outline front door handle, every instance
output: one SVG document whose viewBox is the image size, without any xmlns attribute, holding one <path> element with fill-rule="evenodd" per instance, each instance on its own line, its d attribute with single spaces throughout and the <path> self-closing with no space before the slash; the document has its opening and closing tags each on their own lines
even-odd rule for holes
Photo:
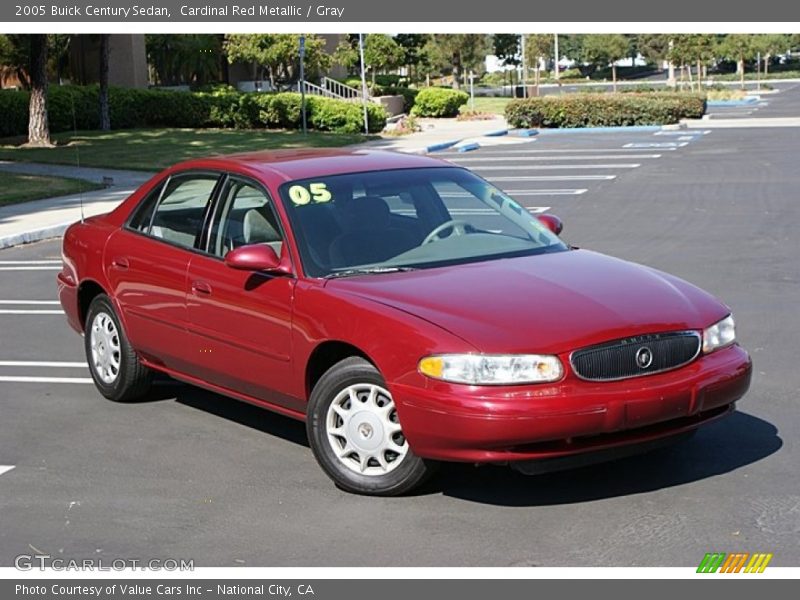
<svg viewBox="0 0 800 600">
<path fill-rule="evenodd" d="M 112 260 L 112 267 L 119 270 L 127 270 L 129 267 L 129 262 L 127 258 L 123 257 L 117 257 Z"/>
<path fill-rule="evenodd" d="M 193 281 L 191 287 L 193 294 L 202 294 L 206 295 L 211 294 L 212 290 L 211 286 L 207 283 L 202 281 Z"/>
</svg>

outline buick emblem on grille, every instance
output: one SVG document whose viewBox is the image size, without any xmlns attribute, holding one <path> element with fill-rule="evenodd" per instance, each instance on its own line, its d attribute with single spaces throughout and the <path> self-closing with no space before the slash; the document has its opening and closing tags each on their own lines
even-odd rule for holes
<svg viewBox="0 0 800 600">
<path fill-rule="evenodd" d="M 637 350 L 635 357 L 637 366 L 641 369 L 646 369 L 650 367 L 653 361 L 653 355 L 651 350 L 647 346 L 643 346 Z"/>
</svg>

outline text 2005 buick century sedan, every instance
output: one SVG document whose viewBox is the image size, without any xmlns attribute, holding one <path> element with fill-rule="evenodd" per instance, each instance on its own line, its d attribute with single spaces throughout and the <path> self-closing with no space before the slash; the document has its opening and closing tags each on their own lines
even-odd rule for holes
<svg viewBox="0 0 800 600">
<path fill-rule="evenodd" d="M 560 222 L 552 216 L 533 216 L 500 190 L 463 168 L 433 158 L 380 152 L 315 150 L 237 155 L 184 162 L 157 175 L 112 212 L 71 226 L 63 239 L 63 269 L 58 276 L 59 295 L 71 327 L 84 334 L 87 358 L 99 392 L 111 400 L 130 401 L 145 395 L 154 371 L 306 421 L 310 445 L 321 467 L 341 488 L 358 493 L 397 495 L 420 485 L 438 461 L 510 464 L 524 472 L 545 471 L 570 460 L 579 464 L 645 449 L 684 437 L 701 425 L 728 413 L 748 389 L 751 372 L 750 356 L 736 343 L 734 321 L 728 308 L 706 292 L 662 272 L 567 245 L 559 240 Z"/>
</svg>

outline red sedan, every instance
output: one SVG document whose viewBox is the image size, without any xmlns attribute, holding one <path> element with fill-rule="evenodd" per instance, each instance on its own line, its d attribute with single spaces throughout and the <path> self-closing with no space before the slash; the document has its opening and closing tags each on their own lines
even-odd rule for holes
<svg viewBox="0 0 800 600">
<path fill-rule="evenodd" d="M 84 334 L 86 357 L 99 392 L 113 401 L 132 401 L 146 394 L 154 371 L 306 421 L 309 443 L 321 467 L 341 488 L 358 493 L 389 495 L 405 493 L 421 483 L 439 460 L 510 464 L 524 472 L 541 472 L 568 462 L 584 463 L 645 449 L 689 435 L 700 425 L 730 412 L 749 387 L 752 362 L 737 342 L 730 309 L 704 291 L 668 274 L 562 243 L 558 218 L 532 215 L 503 192 L 467 170 L 434 158 L 381 152 L 310 150 L 236 155 L 185 162 L 158 174 L 111 213 L 71 225 L 63 241 L 63 269 L 58 276 L 59 296 L 71 327 Z"/>
</svg>

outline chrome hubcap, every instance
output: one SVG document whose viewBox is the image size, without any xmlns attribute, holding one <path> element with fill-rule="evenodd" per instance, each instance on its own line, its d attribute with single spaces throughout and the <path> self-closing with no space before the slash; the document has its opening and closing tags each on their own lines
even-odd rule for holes
<svg viewBox="0 0 800 600">
<path fill-rule="evenodd" d="M 111 384 L 116 380 L 119 374 L 121 351 L 118 330 L 113 320 L 107 313 L 101 312 L 96 315 L 92 322 L 90 337 L 90 342 L 92 358 L 92 366 L 95 373 L 104 383 Z"/>
<path fill-rule="evenodd" d="M 341 463 L 354 472 L 371 476 L 385 475 L 398 467 L 408 453 L 408 444 L 402 432 L 395 406 L 389 391 L 379 386 L 367 383 L 351 385 L 339 392 L 329 407 L 326 420 L 327 438 L 335 455 Z"/>
</svg>

